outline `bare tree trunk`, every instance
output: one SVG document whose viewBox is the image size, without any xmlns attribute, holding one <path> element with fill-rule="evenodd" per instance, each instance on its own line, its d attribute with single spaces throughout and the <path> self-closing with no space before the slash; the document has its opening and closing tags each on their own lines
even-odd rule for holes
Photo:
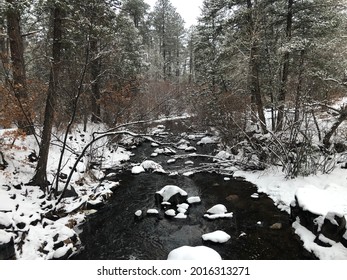
<svg viewBox="0 0 347 280">
<path fill-rule="evenodd" d="M 347 119 L 347 106 L 343 107 L 345 108 L 342 108 L 338 119 L 335 122 L 330 129 L 325 135 L 323 139 L 323 143 L 326 148 L 327 148 L 331 145 L 330 140 L 333 135 L 337 130 L 340 125 Z"/>
<path fill-rule="evenodd" d="M 2 70 L 4 74 L 5 82 L 6 86 L 8 86 L 9 82 L 8 83 L 8 78 L 9 66 L 8 68 L 9 62 L 9 52 L 7 36 L 6 37 L 5 19 L 0 17 L 0 58 L 2 66 Z"/>
<path fill-rule="evenodd" d="M 12 69 L 12 86 L 15 96 L 19 103 L 20 110 L 21 112 L 17 119 L 18 127 L 24 131 L 28 134 L 34 134 L 34 129 L 32 124 L 27 113 L 29 109 L 27 105 L 28 94 L 27 90 L 26 75 L 24 57 L 24 49 L 20 26 L 20 14 L 18 9 L 16 1 L 12 0 L 6 0 L 10 5 L 6 12 L 7 16 L 7 31 L 9 39 L 11 55 Z"/>
<path fill-rule="evenodd" d="M 33 185 L 37 185 L 41 187 L 45 192 L 47 188 L 49 183 L 47 180 L 47 166 L 49 150 L 51 138 L 51 133 L 53 125 L 54 117 L 54 113 L 56 105 L 58 80 L 59 78 L 61 59 L 61 52 L 62 30 L 62 16 L 63 12 L 59 4 L 55 4 L 55 6 L 52 11 L 53 15 L 53 46 L 52 57 L 53 59 L 50 74 L 48 93 L 46 103 L 44 119 L 44 123 L 40 147 L 39 158 L 37 165 L 35 174 L 33 178 L 29 184 Z"/>
<path fill-rule="evenodd" d="M 303 79 L 304 63 L 304 58 L 305 52 L 306 51 L 302 50 L 300 52 L 300 63 L 299 68 L 298 81 L 296 94 L 295 103 L 295 112 L 294 123 L 297 123 L 299 119 L 300 113 L 300 104 L 302 87 Z"/>
<path fill-rule="evenodd" d="M 287 92 L 287 86 L 289 74 L 289 62 L 290 54 L 289 50 L 286 50 L 283 59 L 282 75 L 281 80 L 278 99 L 279 105 L 278 109 L 277 122 L 277 130 L 282 130 L 283 128 L 283 121 L 284 117 L 285 103 Z M 292 36 L 292 27 L 293 9 L 292 11 L 293 4 L 293 0 L 288 0 L 287 8 L 286 31 L 286 38 L 287 43 L 289 42 Z"/>
<path fill-rule="evenodd" d="M 251 42 L 249 64 L 249 84 L 250 92 L 252 97 L 252 101 L 255 103 L 260 124 L 263 133 L 267 133 L 266 121 L 264 113 L 264 108 L 261 94 L 259 78 L 259 46 L 258 48 L 259 40 L 257 37 L 254 19 L 253 16 L 253 12 L 254 8 L 251 0 L 247 0 L 249 30 L 249 33 Z"/>
<path fill-rule="evenodd" d="M 100 100 L 101 97 L 100 92 L 100 59 L 98 56 L 98 42 L 97 38 L 92 35 L 91 34 L 92 38 L 90 40 L 90 49 L 92 57 L 90 64 L 92 82 L 91 85 L 92 96 L 91 100 L 92 110 L 92 116 L 91 120 L 93 123 L 97 123 L 101 121 L 101 117 Z"/>
</svg>

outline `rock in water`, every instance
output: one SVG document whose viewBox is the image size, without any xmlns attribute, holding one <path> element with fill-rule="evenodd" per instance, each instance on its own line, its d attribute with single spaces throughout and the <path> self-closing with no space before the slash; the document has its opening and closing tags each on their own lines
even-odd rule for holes
<svg viewBox="0 0 347 280">
<path fill-rule="evenodd" d="M 168 256 L 167 260 L 222 260 L 222 259 L 218 252 L 208 247 L 204 246 L 190 247 L 192 246 L 183 246 L 178 248 L 171 251 Z"/>
</svg>

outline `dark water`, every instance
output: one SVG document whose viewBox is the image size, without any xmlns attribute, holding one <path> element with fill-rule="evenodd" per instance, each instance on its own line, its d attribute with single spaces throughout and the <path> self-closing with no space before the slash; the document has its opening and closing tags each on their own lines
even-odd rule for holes
<svg viewBox="0 0 347 280">
<path fill-rule="evenodd" d="M 147 174 L 134 175 L 127 173 L 120 176 L 122 184 L 115 192 L 109 203 L 96 214 L 90 217 L 84 227 L 81 238 L 85 248 L 75 259 L 166 259 L 169 252 L 178 247 L 185 245 L 195 246 L 200 245 L 206 245 L 216 250 L 225 259 L 308 259 L 313 258 L 303 248 L 297 238 L 292 232 L 288 214 L 280 211 L 273 205 L 273 201 L 261 193 L 258 200 L 250 197 L 257 190 L 252 184 L 239 180 L 224 181 L 222 176 L 217 174 L 203 173 L 196 174 L 192 177 L 181 176 L 174 178 L 161 174 Z M 141 219 L 135 218 L 134 213 L 138 210 L 146 210 L 152 208 L 160 209 L 160 205 L 156 204 L 154 193 L 167 184 L 173 184 L 182 187 L 191 196 L 199 195 L 202 200 L 201 204 L 194 204 L 189 209 L 188 218 L 182 220 L 164 217 L 163 211 L 157 216 L 145 216 Z M 218 203 L 224 204 L 235 215 L 230 219 L 207 220 L 203 215 L 207 209 Z M 216 230 L 223 230 L 232 237 L 226 244 L 215 244 L 203 241 L 200 235 Z M 279 230 L 274 230 L 269 228 L 272 224 L 282 222 L 283 228 Z M 229 195 L 234 195 L 234 202 L 226 199 Z"/>
<path fill-rule="evenodd" d="M 132 259 L 151 260 L 159 260 L 166 259 L 171 250 L 184 245 L 195 246 L 204 245 L 212 248 L 218 252 L 223 259 L 238 259 L 242 260 L 253 259 L 272 260 L 283 259 L 287 260 L 296 259 L 313 259 L 314 257 L 303 248 L 297 236 L 293 233 L 288 214 L 279 210 L 274 206 L 273 201 L 264 194 L 260 194 L 256 200 L 250 196 L 257 191 L 255 186 L 240 179 L 224 180 L 224 176 L 213 173 L 197 173 L 190 177 L 181 176 L 171 177 L 165 174 L 145 173 L 133 175 L 129 171 L 116 176 L 115 180 L 120 180 L 121 184 L 107 204 L 95 214 L 90 216 L 83 228 L 81 238 L 84 249 L 80 254 L 73 257 L 73 259 L 90 259 L 97 260 L 101 259 L 116 260 Z M 170 184 L 177 185 L 186 191 L 189 196 L 200 196 L 202 202 L 189 207 L 187 219 L 177 219 L 165 217 L 161 205 L 156 203 L 155 192 Z M 218 203 L 224 204 L 233 215 L 231 219 L 208 220 L 202 216 L 207 209 Z M 217 244 L 203 241 L 200 235 L 221 229 L 232 237 L 227 243 Z M 132 160 L 137 163 L 147 158 L 153 149 L 148 142 L 137 149 L 136 155 Z M 167 166 L 166 162 L 169 157 L 163 155 L 153 159 L 157 162 L 161 163 L 165 169 L 175 170 L 184 168 L 185 159 L 178 160 L 174 165 Z M 213 144 L 198 148 L 198 152 L 204 153 L 213 151 Z M 160 214 L 156 216 L 147 216 L 146 211 L 153 208 L 160 210 Z M 141 219 L 135 218 L 134 212 L 141 209 L 144 213 Z M 282 223 L 282 229 L 278 230 L 269 229 L 275 223 Z M 193 158 L 196 166 L 207 159 Z"/>
</svg>

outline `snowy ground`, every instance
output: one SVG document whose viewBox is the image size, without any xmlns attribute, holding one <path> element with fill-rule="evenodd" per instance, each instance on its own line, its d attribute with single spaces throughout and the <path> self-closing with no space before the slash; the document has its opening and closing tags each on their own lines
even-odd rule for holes
<svg viewBox="0 0 347 280">
<path fill-rule="evenodd" d="M 96 169 L 92 169 L 86 174 L 86 168 L 91 157 L 84 157 L 73 174 L 71 185 L 78 196 L 64 198 L 58 206 L 54 201 L 49 201 L 39 187 L 23 185 L 29 182 L 35 172 L 36 162 L 30 162 L 29 155 L 34 151 L 38 151 L 37 145 L 33 136 L 16 137 L 15 130 L 0 130 L 0 146 L 8 165 L 4 170 L 0 170 L 0 248 L 12 239 L 15 245 L 15 259 L 57 259 L 73 254 L 79 246 L 78 227 L 84 220 L 86 215 L 99 205 L 103 204 L 112 193 L 112 189 L 117 187 L 117 183 L 105 181 L 101 184 L 96 180 L 104 176 L 103 171 Z M 89 135 L 77 127 L 68 138 L 68 148 L 64 157 L 62 174 L 66 176 L 70 173 L 77 154 L 81 152 L 84 147 L 91 139 Z M 101 155 L 104 159 L 103 167 L 119 165 L 130 158 L 130 152 L 121 148 L 105 146 L 105 140 L 99 142 L 90 149 L 88 153 L 94 153 L 93 157 L 96 162 Z M 58 139 L 62 139 L 64 135 L 58 135 L 53 141 L 49 156 L 48 171 L 48 179 L 51 183 L 56 180 L 55 173 L 60 155 L 61 143 Z M 57 217 L 52 218 L 46 215 L 52 207 L 57 207 L 61 213 L 61 218 Z M 66 177 L 60 177 L 59 182 L 59 190 L 63 188 Z M 103 131 L 104 127 L 89 127 L 91 131 Z M 93 150 L 98 146 L 102 148 L 97 152 Z"/>
</svg>

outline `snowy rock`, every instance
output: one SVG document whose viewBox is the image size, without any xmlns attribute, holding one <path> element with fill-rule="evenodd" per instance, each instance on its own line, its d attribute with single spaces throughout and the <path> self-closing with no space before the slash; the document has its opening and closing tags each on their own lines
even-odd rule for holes
<svg viewBox="0 0 347 280">
<path fill-rule="evenodd" d="M 12 238 L 12 234 L 9 233 L 4 230 L 0 230 L 0 245 L 9 243 L 10 242 Z"/>
<path fill-rule="evenodd" d="M 155 193 L 161 196 L 163 201 L 166 202 L 167 202 L 170 200 L 175 200 L 173 201 L 177 203 L 176 204 L 180 203 L 181 200 L 186 198 L 187 194 L 187 192 L 177 186 L 173 185 L 168 185 L 164 187 L 160 190 Z"/>
<path fill-rule="evenodd" d="M 156 209 L 148 209 L 147 212 L 148 215 L 155 215 L 159 214 L 159 211 Z"/>
<path fill-rule="evenodd" d="M 14 245 L 13 238 L 12 234 L 5 232 L 7 231 L 1 230 L 0 231 L 0 260 L 5 260 L 14 259 L 15 257 L 15 249 Z"/>
<path fill-rule="evenodd" d="M 0 212 L 0 230 L 5 228 L 9 228 L 11 226 L 12 222 L 8 215 L 6 213 Z M 0 241 L 1 243 L 1 239 Z"/>
<path fill-rule="evenodd" d="M 192 196 L 194 197 L 189 197 L 187 200 L 188 203 L 190 204 L 199 203 L 201 202 L 201 198 L 198 196 Z"/>
<path fill-rule="evenodd" d="M 183 176 L 189 177 L 195 174 L 194 173 L 193 171 L 188 171 L 184 173 L 183 172 Z"/>
<path fill-rule="evenodd" d="M 341 242 L 343 237 L 346 232 L 346 221 L 345 216 L 337 213 L 329 212 L 324 218 L 324 220 L 319 233 L 326 237 L 327 238 L 336 242 Z"/>
<path fill-rule="evenodd" d="M 259 194 L 257 193 L 253 193 L 251 196 L 251 198 L 258 199 L 259 198 Z"/>
<path fill-rule="evenodd" d="M 231 211 L 230 213 L 216 214 L 205 214 L 204 217 L 209 219 L 212 220 L 218 219 L 221 218 L 231 218 L 233 217 L 233 213 Z"/>
<path fill-rule="evenodd" d="M 184 149 L 187 153 L 188 152 L 196 151 L 196 148 L 192 146 L 189 146 Z"/>
<path fill-rule="evenodd" d="M 213 138 L 208 136 L 205 137 L 204 137 L 198 142 L 196 143 L 199 145 L 209 144 L 213 144 L 218 143 L 218 139 L 214 137 Z"/>
<path fill-rule="evenodd" d="M 141 165 L 139 166 L 134 166 L 131 171 L 132 174 L 139 174 L 145 172 L 145 170 Z"/>
<path fill-rule="evenodd" d="M 166 162 L 169 164 L 175 163 L 176 161 L 176 159 L 170 159 Z"/>
<path fill-rule="evenodd" d="M 188 165 L 194 165 L 194 162 L 192 161 L 187 161 L 183 164 Z"/>
<path fill-rule="evenodd" d="M 172 203 L 168 202 L 165 201 L 161 203 L 161 205 L 166 206 L 170 206 L 171 204 Z"/>
<path fill-rule="evenodd" d="M 181 213 L 185 214 L 187 211 L 189 207 L 189 204 L 185 203 L 181 203 L 183 204 L 178 204 L 177 206 L 177 210 L 180 214 Z"/>
<path fill-rule="evenodd" d="M 306 228 L 315 236 L 314 242 L 320 246 L 331 247 L 333 242 L 341 242 L 346 247 L 344 244 L 344 237 L 346 234 L 346 219 L 344 215 L 336 212 L 325 211 L 326 204 L 332 203 L 329 201 L 320 208 L 317 201 L 310 202 L 309 199 L 314 200 L 315 196 L 310 198 L 306 195 L 312 192 L 313 188 L 309 188 L 306 190 L 302 190 L 295 195 L 295 201 L 291 205 L 291 220 L 300 222 L 300 225 Z M 321 203 L 324 198 L 320 196 L 326 192 L 319 190 L 318 196 Z M 324 200 L 330 199 L 327 196 Z M 326 213 L 324 214 L 318 214 L 320 213 Z"/>
<path fill-rule="evenodd" d="M 207 214 L 204 215 L 205 218 L 212 219 L 212 220 L 220 218 L 232 218 L 233 216 L 233 212 L 227 213 L 227 209 L 224 205 L 220 204 L 218 204 L 207 210 Z"/>
<path fill-rule="evenodd" d="M 183 213 L 179 213 L 174 217 L 177 219 L 186 219 L 187 217 L 188 216 Z"/>
<path fill-rule="evenodd" d="M 178 248 L 171 251 L 168 256 L 167 260 L 207 260 L 211 261 L 216 260 L 222 260 L 221 256 L 214 250 L 208 247 L 204 246 L 190 247 L 192 246 L 183 246 Z"/>
<path fill-rule="evenodd" d="M 154 152 L 149 156 L 153 157 L 157 157 L 158 155 L 159 154 Z"/>
<path fill-rule="evenodd" d="M 165 210 L 165 215 L 172 217 L 176 216 L 176 214 L 175 210 L 171 209 L 170 209 L 166 211 Z"/>
<path fill-rule="evenodd" d="M 232 156 L 231 154 L 225 151 L 221 151 L 216 154 L 218 155 L 215 155 L 215 158 L 218 160 L 227 160 L 231 158 Z"/>
<path fill-rule="evenodd" d="M 207 210 L 207 213 L 212 214 L 223 214 L 227 212 L 227 208 L 222 204 L 218 204 L 214 206 Z"/>
<path fill-rule="evenodd" d="M 180 174 L 176 171 L 172 172 L 170 172 L 169 175 L 171 177 L 176 177 Z"/>
<path fill-rule="evenodd" d="M 151 145 L 153 147 L 159 147 L 160 145 L 158 143 L 152 142 Z"/>
<path fill-rule="evenodd" d="M 177 207 L 180 208 L 187 210 L 189 208 L 189 204 L 185 203 L 181 203 L 183 204 L 178 204 Z"/>
<path fill-rule="evenodd" d="M 231 236 L 223 231 L 219 230 L 216 231 L 202 235 L 202 239 L 205 241 L 211 241 L 217 243 L 224 243 L 228 241 L 231 237 Z"/>
<path fill-rule="evenodd" d="M 147 171 L 157 172 L 162 173 L 166 173 L 160 164 L 157 163 L 151 160 L 147 160 L 143 162 L 142 161 L 141 165 L 143 168 L 144 169 Z"/>
<path fill-rule="evenodd" d="M 64 246 L 59 248 L 55 251 L 53 255 L 53 259 L 58 260 L 64 260 L 68 259 L 68 257 L 72 254 L 73 250 L 73 248 L 72 244 L 68 244 Z"/>
<path fill-rule="evenodd" d="M 165 148 L 158 148 L 154 150 L 154 153 L 161 154 L 169 155 L 173 155 L 176 154 L 176 151 L 171 148 L 167 147 L 163 147 Z"/>
<path fill-rule="evenodd" d="M 135 212 L 135 216 L 140 217 L 142 214 L 142 210 L 138 210 Z"/>
<path fill-rule="evenodd" d="M 231 180 L 230 177 L 224 177 L 224 181 L 230 181 Z"/>
</svg>

